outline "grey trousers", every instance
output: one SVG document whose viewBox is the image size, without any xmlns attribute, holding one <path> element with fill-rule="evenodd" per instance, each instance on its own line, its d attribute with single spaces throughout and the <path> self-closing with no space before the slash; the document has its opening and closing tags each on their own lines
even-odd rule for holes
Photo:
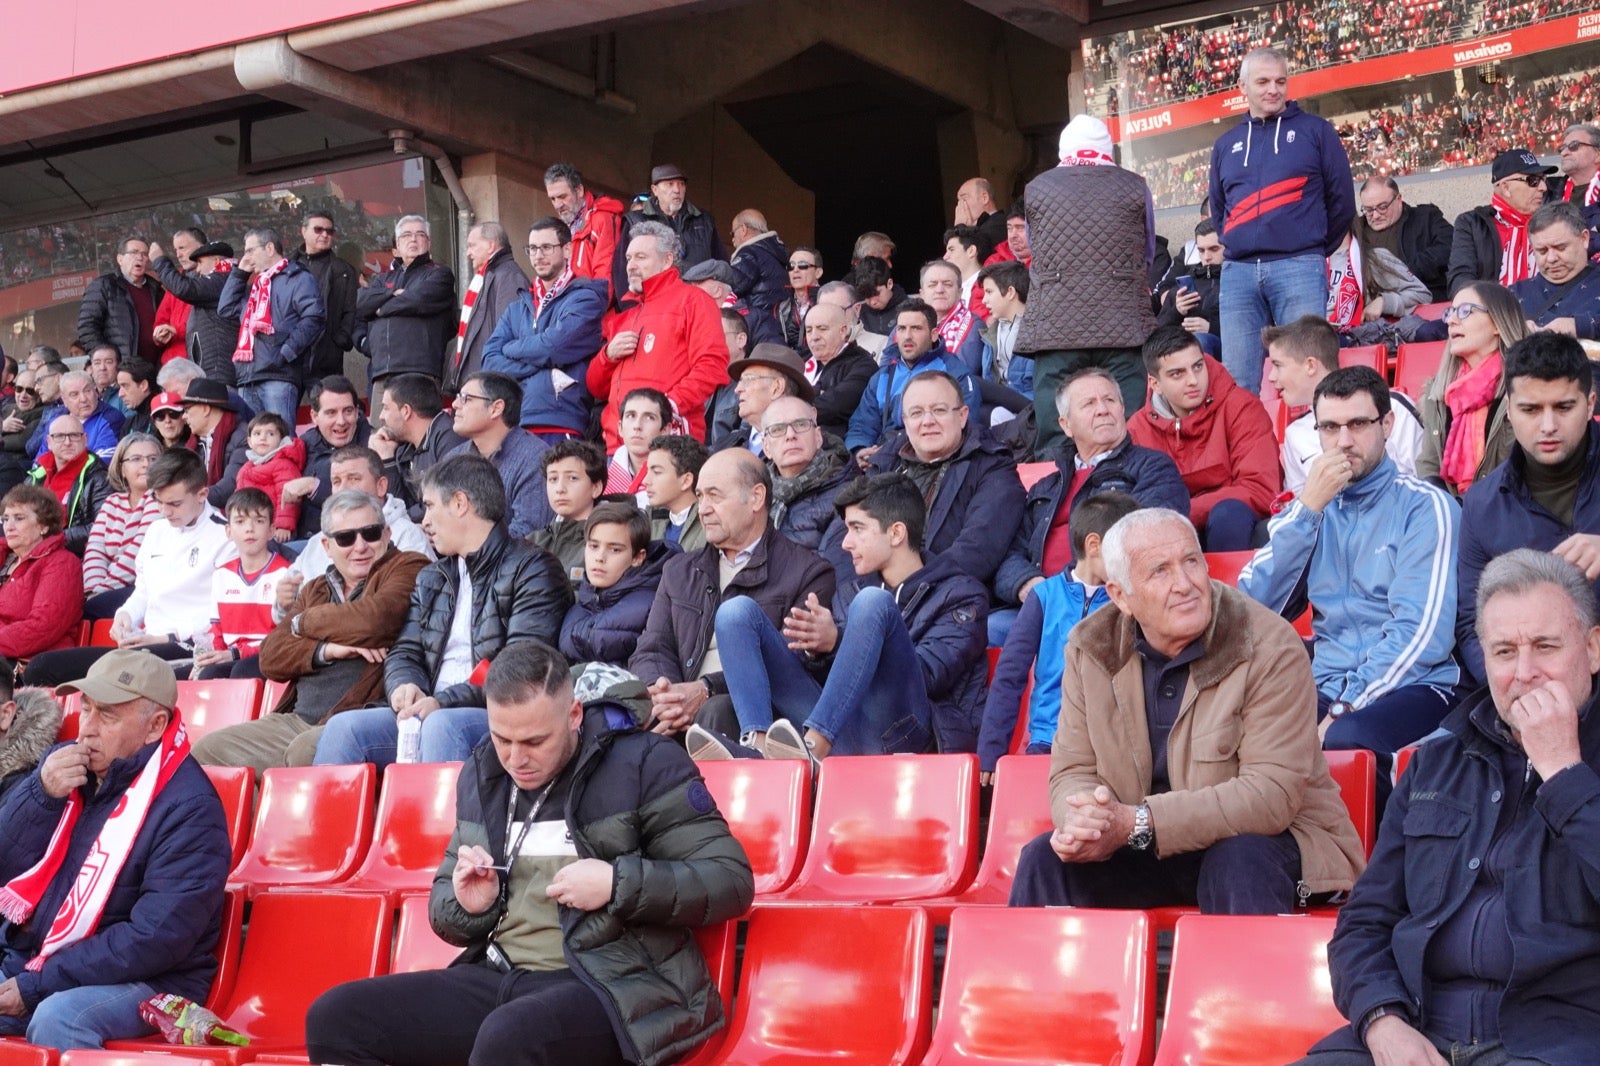
<svg viewBox="0 0 1600 1066">
<path fill-rule="evenodd" d="M 208 734 L 194 742 L 192 756 L 202 765 L 251 767 L 258 776 L 266 769 L 290 766 L 312 766 L 318 740 L 324 727 L 311 725 L 295 713 L 270 713 L 259 719 L 227 727 Z"/>
<path fill-rule="evenodd" d="M 1444 1059 L 1453 1066 L 1547 1066 L 1542 1060 L 1521 1058 L 1510 1054 L 1500 1042 L 1472 1044 L 1453 1043 L 1448 1040 L 1429 1038 Z M 1374 1057 L 1367 1051 L 1329 1050 L 1313 1052 L 1291 1066 L 1374 1066 Z"/>
</svg>

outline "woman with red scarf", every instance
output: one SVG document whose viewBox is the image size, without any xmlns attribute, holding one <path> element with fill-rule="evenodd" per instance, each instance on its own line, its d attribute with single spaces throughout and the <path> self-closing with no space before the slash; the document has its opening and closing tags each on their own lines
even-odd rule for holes
<svg viewBox="0 0 1600 1066">
<path fill-rule="evenodd" d="M 43 651 L 76 646 L 83 605 L 81 563 L 65 545 L 62 505 L 48 490 L 38 485 L 24 484 L 12 488 L 0 502 L 0 532 L 5 537 L 0 547 L 0 655 L 10 660 L 25 659 Z"/>
<path fill-rule="evenodd" d="M 1509 456 L 1515 440 L 1504 405 L 1502 353 L 1526 334 L 1526 323 L 1521 306 L 1509 290 L 1493 282 L 1478 281 L 1459 289 L 1445 315 L 1448 337 L 1440 368 L 1425 386 L 1419 405 L 1425 437 L 1417 461 L 1418 476 L 1434 480 L 1458 496 Z"/>
</svg>

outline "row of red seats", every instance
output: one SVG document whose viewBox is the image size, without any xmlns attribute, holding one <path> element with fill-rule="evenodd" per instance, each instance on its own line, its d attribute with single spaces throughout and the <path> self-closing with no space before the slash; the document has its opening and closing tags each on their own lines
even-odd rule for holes
<svg viewBox="0 0 1600 1066">
<path fill-rule="evenodd" d="M 700 767 L 732 831 L 750 856 L 759 903 L 916 903 L 943 922 L 958 905 L 1004 905 L 1022 845 L 1050 828 L 1047 756 L 1008 756 L 1000 760 L 980 862 L 976 758 L 962 754 L 851 757 L 825 761 L 812 797 L 808 770 L 801 761 L 734 760 Z M 250 899 L 275 888 L 317 888 L 378 893 L 394 904 L 404 892 L 427 890 L 453 827 L 456 763 L 390 766 L 374 813 L 374 772 L 370 764 L 267 770 L 250 829 L 251 792 L 249 770 L 208 768 L 223 795 L 239 859 L 231 879 Z M 1370 752 L 1328 752 L 1330 765 L 1367 851 L 1373 838 L 1375 761 Z M 1164 912 L 1163 926 L 1187 910 Z"/>
<path fill-rule="evenodd" d="M 191 741 L 218 729 L 253 720 L 270 710 L 282 696 L 286 683 L 248 679 L 219 679 L 203 681 L 178 681 L 178 701 Z M 78 734 L 78 714 L 81 703 L 80 694 L 74 693 L 62 698 L 64 716 L 57 740 L 73 740 Z"/>
<path fill-rule="evenodd" d="M 1343 1023 L 1331 1000 L 1326 951 L 1334 921 L 1319 917 L 1184 917 L 1177 926 L 1160 1044 L 1156 1041 L 1156 926 L 1144 912 L 1056 909 L 963 908 L 954 912 L 947 944 L 937 1023 L 933 1023 L 933 918 L 921 908 L 760 908 L 749 917 L 742 964 L 736 963 L 736 922 L 698 931 L 715 982 L 732 1008 L 729 1027 L 678 1065 L 846 1062 L 861 1066 L 1090 1062 L 1121 1066 L 1274 1066 L 1300 1057 L 1314 1041 Z M 253 905 L 247 936 L 239 947 L 238 905 L 230 913 L 228 972 L 219 976 L 209 1003 L 229 1026 L 252 1037 L 251 1047 L 174 1048 L 194 1063 L 305 1062 L 303 1019 L 310 1002 L 333 984 L 376 974 L 438 968 L 455 954 L 427 926 L 425 897 L 406 898 L 397 931 L 379 898 L 354 893 L 268 893 Z M 152 1039 L 115 1042 L 106 1053 L 71 1052 L 63 1056 L 14 1040 L 0 1042 L 0 1066 L 171 1066 L 186 1060 L 154 1051 L 168 1047 Z"/>
</svg>

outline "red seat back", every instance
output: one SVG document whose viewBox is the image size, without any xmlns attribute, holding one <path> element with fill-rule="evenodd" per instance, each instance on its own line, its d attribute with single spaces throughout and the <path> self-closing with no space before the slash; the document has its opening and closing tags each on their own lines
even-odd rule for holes
<svg viewBox="0 0 1600 1066">
<path fill-rule="evenodd" d="M 1450 301 L 1443 301 L 1421 305 L 1415 308 L 1413 313 L 1424 320 L 1437 321 L 1442 319 L 1445 311 L 1450 305 Z"/>
<path fill-rule="evenodd" d="M 1333 1004 L 1325 949 L 1334 929 L 1334 918 L 1309 916 L 1188 916 L 1177 921 L 1163 1030 L 1155 1062 L 1161 1066 L 1276 1066 L 1302 1058 L 1313 1043 L 1346 1023 Z"/>
<path fill-rule="evenodd" d="M 255 720 L 259 710 L 261 681 L 252 679 L 222 679 L 205 681 L 178 681 L 178 704 L 192 741 L 220 728 Z"/>
<path fill-rule="evenodd" d="M 732 1018 L 738 932 L 738 921 L 729 921 L 694 929 L 695 938 L 705 960 L 713 983 L 722 999 L 725 1015 Z M 717 1054 L 725 1041 L 727 1032 L 725 1028 L 710 1037 L 699 1047 L 674 1062 L 672 1066 L 704 1066 L 716 1060 Z"/>
<path fill-rule="evenodd" d="M 110 637 L 110 632 L 114 623 L 114 619 L 98 619 L 90 623 L 88 645 L 92 647 L 116 647 L 116 642 Z"/>
<path fill-rule="evenodd" d="M 744 1066 L 825 1062 L 861 1064 L 916 1064 L 928 1042 L 931 992 L 932 928 L 926 913 L 915 907 L 758 908 L 750 917 L 741 983 L 728 1036 L 714 1062 Z"/>
<path fill-rule="evenodd" d="M 1008 900 L 1021 848 L 1040 834 L 1053 829 L 1048 782 L 1051 756 L 1041 755 L 1005 755 L 998 762 L 981 865 L 972 888 L 964 898 L 964 902 L 1005 904 Z"/>
<path fill-rule="evenodd" d="M 278 768 L 265 770 L 251 840 L 244 856 L 234 871 L 232 879 L 243 884 L 253 892 L 266 886 L 329 885 L 347 878 L 357 868 L 371 837 L 375 771 L 371 764 L 350 765 Z"/>
<path fill-rule="evenodd" d="M 360 869 L 341 889 L 376 889 L 393 893 L 429 889 L 455 826 L 456 783 L 461 766 L 460 762 L 427 764 L 391 764 L 384 772 L 373 833 L 373 842 Z"/>
<path fill-rule="evenodd" d="M 214 1009 L 231 994 L 237 975 L 242 948 L 243 919 L 245 908 L 245 897 L 243 891 L 236 888 L 229 888 L 226 893 L 221 930 L 215 953 L 218 963 L 218 969 L 214 977 L 206 999 L 206 1007 Z"/>
<path fill-rule="evenodd" d="M 1402 344 L 1398 347 L 1395 380 L 1395 388 L 1414 400 L 1420 400 L 1427 381 L 1439 368 L 1447 341 L 1417 342 Z"/>
<path fill-rule="evenodd" d="M 1018 464 L 1017 471 L 1025 492 L 1029 490 L 1043 478 L 1056 471 L 1056 463 L 1048 461 Z"/>
<path fill-rule="evenodd" d="M 1232 587 L 1237 587 L 1239 577 L 1243 569 L 1253 558 L 1255 552 L 1247 550 L 1210 553 L 1205 554 L 1210 577 Z"/>
<path fill-rule="evenodd" d="M 964 907 L 953 914 L 947 948 L 938 1021 L 923 1066 L 975 1066 L 979 1064 L 1096 1063 L 1112 1066 L 1141 1066 L 1154 1048 L 1155 938 L 1148 916 L 1139 911 L 1048 908 Z"/>
<path fill-rule="evenodd" d="M 1400 750 L 1395 757 L 1394 774 L 1397 781 L 1404 773 L 1417 749 L 1417 745 L 1411 745 Z"/>
<path fill-rule="evenodd" d="M 1374 370 L 1387 381 L 1388 349 L 1384 344 L 1340 348 L 1339 363 L 1341 367 L 1365 366 Z"/>
<path fill-rule="evenodd" d="M 959 892 L 972 880 L 977 866 L 976 829 L 977 762 L 974 754 L 918 755 L 840 757 L 824 761 L 820 776 L 811 844 L 799 877 L 784 898 L 824 901 L 886 902 L 932 898 Z"/>
<path fill-rule="evenodd" d="M 205 771 L 222 802 L 232 848 L 232 863 L 236 866 L 244 853 L 249 837 L 254 791 L 253 771 L 247 767 L 205 766 Z"/>
<path fill-rule="evenodd" d="M 1376 759 L 1371 751 L 1359 750 L 1325 751 L 1330 771 L 1361 840 L 1365 855 L 1370 857 L 1375 837 L 1375 791 Z"/>
<path fill-rule="evenodd" d="M 289 682 L 283 681 L 265 680 L 262 687 L 260 709 L 258 717 L 272 712 L 281 700 L 285 691 L 289 687 Z"/>
<path fill-rule="evenodd" d="M 0 1066 L 55 1066 L 58 1061 L 58 1053 L 55 1049 L 37 1046 L 28 1043 L 20 1037 L 0 1037 Z"/>
<path fill-rule="evenodd" d="M 161 1052 L 146 1053 L 99 1049 L 79 1049 L 63 1053 L 59 1061 L 59 1066 L 210 1066 L 215 1060 L 187 1055 Z"/>
<path fill-rule="evenodd" d="M 253 905 L 235 986 L 218 1012 L 226 1026 L 251 1037 L 253 1051 L 303 1045 L 305 1012 L 317 997 L 336 984 L 385 973 L 390 957 L 391 913 L 387 900 L 380 895 L 323 891 L 285 891 L 260 894 Z"/>
<path fill-rule="evenodd" d="M 429 896 L 425 894 L 405 895 L 400 901 L 398 921 L 394 940 L 391 973 L 408 973 L 446 968 L 463 950 L 446 942 L 432 929 L 429 918 Z"/>
<path fill-rule="evenodd" d="M 737 841 L 743 846 L 752 868 L 757 896 L 778 892 L 792 883 L 800 869 L 809 836 L 811 807 L 809 768 L 802 760 L 744 760 L 702 763 L 697 766 Z"/>
</svg>

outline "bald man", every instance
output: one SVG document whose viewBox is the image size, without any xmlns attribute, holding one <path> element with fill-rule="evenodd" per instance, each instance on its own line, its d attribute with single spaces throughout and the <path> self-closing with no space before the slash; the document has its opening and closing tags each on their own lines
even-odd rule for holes
<svg viewBox="0 0 1600 1066">
<path fill-rule="evenodd" d="M 788 293 L 788 250 L 760 212 L 753 209 L 744 209 L 735 216 L 730 231 L 730 242 L 734 249 L 729 262 L 736 276 L 733 291 L 748 303 L 752 314 L 774 317 L 776 307 Z"/>
<path fill-rule="evenodd" d="M 851 324 L 849 313 L 835 303 L 818 301 L 807 313 L 805 320 L 805 340 L 812 359 L 806 365 L 806 373 L 813 381 L 818 421 L 823 431 L 843 439 L 848 429 L 849 421 L 877 367 L 874 357 L 850 338 Z"/>
<path fill-rule="evenodd" d="M 483 221 L 473 226 L 468 233 L 466 251 L 473 270 L 464 295 L 457 335 L 447 350 L 443 391 L 448 394 L 459 393 L 462 382 L 483 369 L 483 355 L 486 344 L 503 314 L 529 286 L 529 279 L 516 260 L 507 230 L 498 221 Z"/>
<path fill-rule="evenodd" d="M 1007 218 L 994 199 L 991 184 L 985 178 L 975 177 L 963 182 L 957 193 L 953 226 L 973 226 L 979 231 L 979 263 L 985 262 L 1007 238 Z"/>
</svg>

